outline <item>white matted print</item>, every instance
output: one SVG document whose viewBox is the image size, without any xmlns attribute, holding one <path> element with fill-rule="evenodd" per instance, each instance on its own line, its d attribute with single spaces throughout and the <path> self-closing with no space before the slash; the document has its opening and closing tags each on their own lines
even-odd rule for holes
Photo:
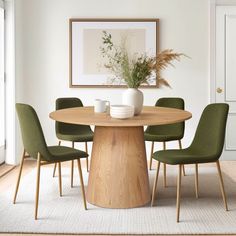
<svg viewBox="0 0 236 236">
<path fill-rule="evenodd" d="M 110 75 L 104 66 L 105 62 L 101 52 L 103 30 L 112 35 L 114 43 L 119 44 L 124 36 L 126 39 L 126 44 L 130 54 L 146 54 L 149 56 L 156 56 L 158 52 L 158 19 L 142 19 L 138 20 L 124 19 L 115 20 L 108 19 L 104 20 L 84 19 L 70 19 L 70 87 L 122 87 L 122 85 L 111 84 L 109 78 Z M 157 87 L 157 82 L 155 78 L 152 83 L 142 87 Z"/>
</svg>

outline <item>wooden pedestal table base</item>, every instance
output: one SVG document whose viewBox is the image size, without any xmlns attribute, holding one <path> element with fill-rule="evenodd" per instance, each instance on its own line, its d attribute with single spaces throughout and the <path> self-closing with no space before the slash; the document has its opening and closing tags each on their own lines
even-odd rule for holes
<svg viewBox="0 0 236 236">
<path fill-rule="evenodd" d="M 95 126 L 94 142 L 92 152 L 91 164 L 89 178 L 87 193 L 87 201 L 97 206 L 108 208 L 129 208 L 141 206 L 147 204 L 150 200 L 150 192 L 148 174 L 144 137 L 143 126 L 133 127 L 115 127 Z"/>
<path fill-rule="evenodd" d="M 162 125 L 178 123 L 191 118 L 191 112 L 171 108 L 157 107 L 143 107 L 141 114 L 125 120 L 115 119 L 108 114 L 104 113 L 94 113 L 94 107 L 77 107 L 75 108 L 62 109 L 50 113 L 51 118 L 59 122 L 82 125 L 95 125 L 95 130 L 91 162 L 87 192 L 87 201 L 94 205 L 109 208 L 129 208 L 141 206 L 147 204 L 150 200 L 150 193 L 147 166 L 143 127 L 147 125 Z"/>
</svg>

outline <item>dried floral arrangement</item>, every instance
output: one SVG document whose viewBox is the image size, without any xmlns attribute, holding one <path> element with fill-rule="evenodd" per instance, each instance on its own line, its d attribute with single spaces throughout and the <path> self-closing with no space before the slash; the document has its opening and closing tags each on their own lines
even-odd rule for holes
<svg viewBox="0 0 236 236">
<path fill-rule="evenodd" d="M 153 80 L 157 80 L 159 87 L 164 86 L 170 87 L 169 83 L 161 75 L 161 71 L 165 69 L 170 65 L 173 66 L 172 62 L 175 60 L 180 61 L 181 56 L 186 56 L 182 53 L 176 53 L 171 49 L 167 49 L 161 52 L 155 57 L 151 57 L 144 54 L 140 55 L 134 54 L 131 58 L 126 47 L 126 39 L 122 39 L 121 45 L 115 45 L 112 40 L 112 35 L 103 30 L 103 36 L 102 38 L 103 46 L 100 47 L 101 51 L 103 57 L 106 58 L 107 62 L 104 66 L 115 76 L 111 78 L 111 83 L 122 84 L 126 84 L 130 88 L 137 88 L 145 84 L 149 85 Z"/>
</svg>

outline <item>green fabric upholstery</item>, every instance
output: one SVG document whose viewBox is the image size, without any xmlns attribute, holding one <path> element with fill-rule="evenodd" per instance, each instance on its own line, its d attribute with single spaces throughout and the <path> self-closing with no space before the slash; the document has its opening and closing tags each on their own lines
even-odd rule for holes
<svg viewBox="0 0 236 236">
<path fill-rule="evenodd" d="M 89 156 L 87 153 L 73 148 L 61 146 L 47 146 L 39 119 L 34 109 L 30 105 L 17 103 L 16 106 L 16 110 L 18 115 L 21 131 L 24 147 L 27 153 L 33 158 L 37 159 L 37 155 L 39 152 L 42 156 L 42 160 L 51 162 L 60 161 L 66 161 L 80 158 Z"/>
<path fill-rule="evenodd" d="M 76 149 L 64 146 L 49 146 L 48 149 L 51 155 L 51 160 L 56 161 L 65 161 L 72 160 L 80 158 L 84 158 L 88 157 L 88 154 L 86 152 Z"/>
<path fill-rule="evenodd" d="M 56 122 L 55 126 L 56 130 L 56 135 L 58 139 L 67 141 L 78 142 L 86 142 L 93 141 L 93 132 L 90 127 L 91 126 L 83 125 L 78 125 L 68 124 L 61 122 Z M 56 110 L 77 107 L 82 107 L 83 105 L 80 99 L 72 97 L 68 98 L 58 98 L 56 101 Z"/>
<path fill-rule="evenodd" d="M 192 164 L 201 163 L 216 162 L 220 158 L 223 148 L 225 136 L 225 132 L 229 106 L 228 104 L 221 103 L 217 103 L 208 105 L 204 110 L 201 117 L 192 143 L 188 148 L 180 150 L 174 150 L 158 151 L 153 154 L 153 158 L 159 161 L 164 163 L 173 165 L 180 164 Z"/>
<path fill-rule="evenodd" d="M 181 123 L 166 125 L 164 125 L 148 126 L 144 133 L 145 141 L 163 142 L 167 141 L 180 140 L 182 139 L 184 135 L 185 124 L 186 123 L 182 122 Z M 174 98 L 162 98 L 157 101 L 155 105 L 155 106 L 173 108 L 180 109 L 184 110 L 184 101 L 182 98 L 178 98 L 172 97 Z"/>
</svg>

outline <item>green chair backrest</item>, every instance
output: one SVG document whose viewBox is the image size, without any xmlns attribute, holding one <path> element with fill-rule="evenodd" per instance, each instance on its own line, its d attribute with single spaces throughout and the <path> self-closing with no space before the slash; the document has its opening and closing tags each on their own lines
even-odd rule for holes
<svg viewBox="0 0 236 236">
<path fill-rule="evenodd" d="M 16 105 L 16 110 L 17 112 L 20 125 L 23 143 L 25 151 L 32 157 L 36 159 L 37 157 L 38 151 L 46 160 L 48 156 L 50 156 L 45 140 L 41 125 L 37 115 L 34 109 L 30 105 L 18 103 Z"/>
<path fill-rule="evenodd" d="M 61 122 L 57 122 L 57 120 L 55 123 L 56 135 L 61 134 L 70 134 L 71 131 L 73 134 L 78 133 L 78 134 L 85 133 L 92 130 L 91 129 L 90 126 L 84 125 L 79 125 L 69 124 Z M 64 109 L 68 108 L 79 107 L 83 107 L 83 105 L 82 101 L 78 98 L 74 97 L 67 97 L 63 98 L 58 98 L 56 101 L 56 110 Z"/>
<path fill-rule="evenodd" d="M 202 153 L 206 155 L 207 154 L 216 156 L 216 160 L 219 159 L 223 149 L 225 136 L 226 125 L 228 114 L 229 109 L 229 105 L 224 103 L 214 103 L 216 104 L 211 104 L 206 107 L 203 112 L 200 119 L 194 138 L 192 143 L 189 147 L 193 150 L 198 150 Z"/>
<path fill-rule="evenodd" d="M 180 137 L 178 138 L 181 139 L 184 135 L 185 126 L 185 122 L 181 122 L 179 123 L 167 125 L 164 125 L 148 126 L 146 130 L 146 132 L 154 134 L 174 134 Z M 184 100 L 182 98 L 174 97 L 169 97 L 171 98 L 165 97 L 167 98 L 162 98 L 158 99 L 155 105 L 156 106 L 163 107 L 174 108 L 184 110 L 185 108 Z"/>
</svg>

